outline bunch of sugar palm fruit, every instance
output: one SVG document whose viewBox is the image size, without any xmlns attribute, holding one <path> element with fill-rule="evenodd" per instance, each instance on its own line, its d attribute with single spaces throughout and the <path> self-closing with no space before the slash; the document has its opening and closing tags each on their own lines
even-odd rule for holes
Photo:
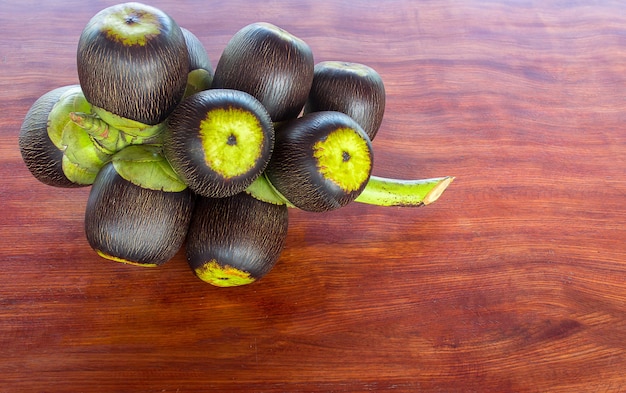
<svg viewBox="0 0 626 393">
<path fill-rule="evenodd" d="M 186 257 L 193 272 L 204 281 L 220 287 L 250 284 L 267 274 L 279 259 L 287 237 L 289 208 L 322 213 L 338 209 L 354 201 L 384 206 L 420 206 L 435 202 L 454 178 L 449 177 L 409 180 L 390 179 L 372 175 L 373 161 L 372 142 L 381 124 L 385 105 L 385 89 L 380 75 L 368 65 L 344 61 L 326 61 L 315 64 L 310 47 L 303 40 L 274 25 L 262 22 L 245 26 L 230 39 L 214 69 L 200 39 L 161 10 L 141 3 L 123 3 L 100 10 L 86 25 L 80 37 L 77 50 L 78 84 L 56 88 L 37 99 L 26 114 L 18 139 L 23 161 L 37 180 L 54 187 L 91 187 L 85 213 L 85 235 L 92 249 L 106 259 L 142 266 L 159 266 L 172 258 L 184 245 Z"/>
</svg>

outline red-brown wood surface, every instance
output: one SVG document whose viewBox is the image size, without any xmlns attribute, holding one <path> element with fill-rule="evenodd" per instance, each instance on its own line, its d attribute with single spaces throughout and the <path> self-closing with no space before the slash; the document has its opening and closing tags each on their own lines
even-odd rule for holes
<svg viewBox="0 0 626 393">
<path fill-rule="evenodd" d="M 457 178 L 437 202 L 424 208 L 385 208 L 354 204 L 332 213 L 315 214 L 292 210 L 287 246 L 272 273 L 247 287 L 223 289 L 204 284 L 192 274 L 182 252 L 159 269 L 138 268 L 101 259 L 89 247 L 82 228 L 88 189 L 59 189 L 39 184 L 23 165 L 16 140 L 25 112 L 40 95 L 56 87 L 77 83 L 75 55 L 79 34 L 90 17 L 114 1 L 6 1 L 0 3 L 0 204 L 0 392 L 353 392 L 371 391 L 392 392 L 626 392 L 626 136 L 626 4 L 620 1 L 319 1 L 152 1 L 201 39 L 215 65 L 228 39 L 241 27 L 255 21 L 273 22 L 308 42 L 317 60 L 344 60 L 369 64 L 383 76 L 387 91 L 387 108 L 382 128 L 374 142 L 376 175 L 417 178 L 451 175 Z"/>
</svg>

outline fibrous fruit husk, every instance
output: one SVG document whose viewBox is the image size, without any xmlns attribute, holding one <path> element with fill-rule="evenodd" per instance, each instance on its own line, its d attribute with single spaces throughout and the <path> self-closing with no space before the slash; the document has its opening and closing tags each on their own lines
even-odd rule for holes
<svg viewBox="0 0 626 393">
<path fill-rule="evenodd" d="M 173 19 L 161 10 L 141 3 L 130 2 L 107 7 L 93 16 L 84 29 L 79 40 L 77 54 L 77 65 L 80 84 L 89 102 L 98 107 L 124 118 L 150 125 L 156 125 L 164 120 L 182 99 L 186 86 L 189 67 L 189 56 L 183 32 Z"/>
<path fill-rule="evenodd" d="M 189 229 L 185 248 L 189 266 L 199 278 L 213 285 L 223 287 L 249 284 L 265 276 L 274 266 L 282 253 L 288 230 L 288 208 L 284 205 L 276 205 L 262 202 L 244 192 L 231 197 L 214 199 L 201 197 L 197 199 L 193 217 Z"/>
<path fill-rule="evenodd" d="M 381 76 L 372 68 L 366 65 L 352 62 L 326 61 L 315 64 L 313 84 L 303 113 L 322 111 L 337 111 L 345 113 L 354 119 L 364 130 L 372 141 L 376 135 L 382 122 L 385 108 L 385 88 Z"/>
<path fill-rule="evenodd" d="M 211 89 L 194 94 L 187 98 L 177 107 L 168 120 L 164 135 L 164 152 L 173 169 L 195 193 L 207 197 L 222 197 L 231 196 L 243 191 L 263 172 L 271 156 L 274 144 L 274 130 L 271 118 L 261 103 L 249 94 L 238 90 L 222 89 Z"/>
<path fill-rule="evenodd" d="M 85 214 L 85 234 L 90 245 L 101 257 L 120 262 L 144 266 L 159 266 L 173 257 L 183 244 L 191 217 L 195 195 L 187 188 L 177 192 L 168 192 L 139 186 L 121 177 L 114 167 L 113 162 L 109 162 L 100 171 L 90 191 Z"/>
<path fill-rule="evenodd" d="M 350 203 L 363 191 L 371 174 L 373 163 L 373 152 L 370 139 L 360 126 L 346 114 L 335 111 L 323 111 L 310 113 L 281 125 L 276 131 L 275 149 L 265 172 L 266 177 L 273 186 L 286 200 L 299 209 L 314 212 L 323 212 L 337 209 Z"/>
<path fill-rule="evenodd" d="M 258 22 L 244 27 L 233 36 L 226 46 L 216 66 L 212 87 L 234 89 L 244 91 L 254 96 L 264 105 L 274 122 L 279 122 L 298 117 L 305 103 L 313 80 L 314 62 L 312 51 L 307 43 L 290 33 L 270 23 Z"/>
</svg>

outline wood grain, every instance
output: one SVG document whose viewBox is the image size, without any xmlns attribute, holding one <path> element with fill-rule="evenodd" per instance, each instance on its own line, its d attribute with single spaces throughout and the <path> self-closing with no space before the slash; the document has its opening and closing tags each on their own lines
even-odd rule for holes
<svg viewBox="0 0 626 393">
<path fill-rule="evenodd" d="M 375 173 L 382 176 L 420 178 L 450 175 L 458 178 L 435 204 L 419 209 L 373 207 L 354 204 L 336 212 L 319 214 L 292 211 L 286 249 L 274 270 L 261 281 L 246 287 L 225 289 L 208 286 L 192 275 L 182 252 L 158 270 L 133 267 L 102 260 L 88 247 L 82 228 L 88 189 L 61 190 L 37 183 L 22 163 L 16 140 L 25 113 L 38 96 L 56 87 L 77 82 L 75 54 L 79 33 L 92 15 L 113 2 L 7 0 L 0 3 L 0 206 L 0 392 L 59 392 L 619 392 L 626 391 L 626 134 L 626 4 L 619 1 L 364 1 L 177 2 L 151 1 L 201 38 L 215 64 L 229 37 L 246 24 L 263 20 L 277 24 L 308 42 L 318 60 L 342 60 L 366 63 L 379 71 L 387 87 L 387 111 L 375 143 Z"/>
</svg>

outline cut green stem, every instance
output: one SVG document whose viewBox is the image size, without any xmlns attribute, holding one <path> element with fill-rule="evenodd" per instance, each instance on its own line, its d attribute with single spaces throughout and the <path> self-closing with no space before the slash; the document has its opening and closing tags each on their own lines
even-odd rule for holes
<svg viewBox="0 0 626 393">
<path fill-rule="evenodd" d="M 121 132 L 116 128 L 110 125 L 95 115 L 94 114 L 78 112 L 71 112 L 69 115 L 71 121 L 86 131 L 101 148 L 108 154 L 112 154 L 121 149 Z"/>
<path fill-rule="evenodd" d="M 161 143 L 160 134 L 163 127 L 161 124 L 156 126 L 146 126 L 142 130 L 139 123 L 104 112 L 111 119 L 125 128 L 122 129 L 100 117 L 99 113 L 70 112 L 69 117 L 71 121 L 86 131 L 101 148 L 108 154 L 113 154 L 130 145 L 149 144 L 157 144 Z M 143 132 L 146 135 L 139 135 Z"/>
<path fill-rule="evenodd" d="M 451 176 L 425 179 L 409 180 L 392 179 L 375 176 L 371 176 L 363 192 L 356 198 L 355 202 L 383 206 L 393 206 L 416 207 L 427 205 L 436 201 L 455 178 Z M 249 186 L 246 192 L 258 199 L 268 203 L 279 204 L 285 204 L 291 207 L 295 207 L 275 189 L 264 174 L 258 178 Z"/>
<path fill-rule="evenodd" d="M 436 178 L 412 180 L 406 180 L 392 179 L 375 176 L 371 176 L 363 192 L 356 198 L 356 202 L 381 206 L 400 206 L 417 207 L 427 205 L 436 201 L 455 178 L 450 176 Z"/>
</svg>

